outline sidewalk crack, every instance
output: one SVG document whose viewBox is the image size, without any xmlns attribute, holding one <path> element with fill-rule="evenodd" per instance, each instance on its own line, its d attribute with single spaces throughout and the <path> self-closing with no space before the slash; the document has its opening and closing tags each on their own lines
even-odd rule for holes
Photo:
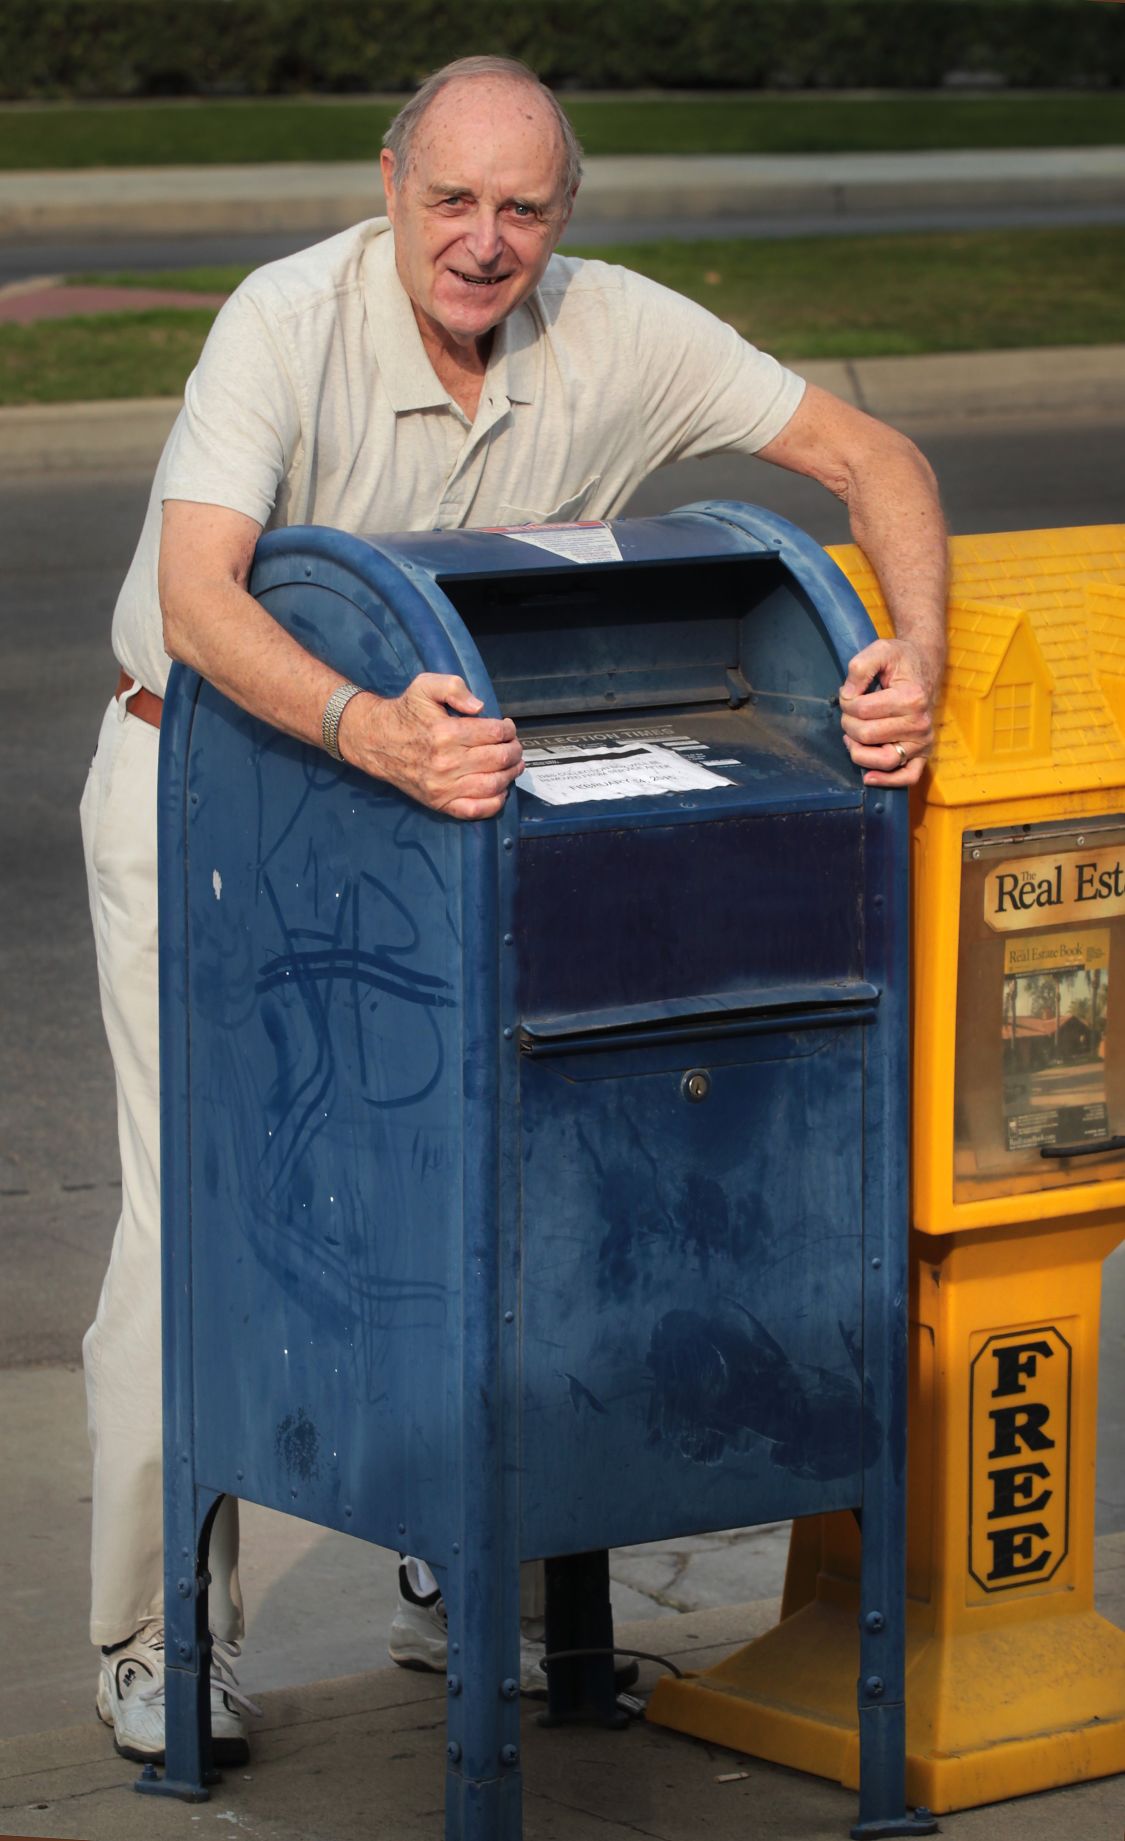
<svg viewBox="0 0 1125 1841">
<path fill-rule="evenodd" d="M 528 1796 L 527 1800 L 536 1800 L 553 1807 L 583 1816 L 587 1820 L 597 1820 L 607 1828 L 618 1832 L 622 1831 L 641 1837 L 646 1841 L 664 1841 L 658 1832 L 647 1829 L 622 1817 L 619 1813 L 611 1817 L 605 1816 L 598 1811 L 579 1804 L 573 1804 L 549 1792 L 537 1789 Z"/>
</svg>

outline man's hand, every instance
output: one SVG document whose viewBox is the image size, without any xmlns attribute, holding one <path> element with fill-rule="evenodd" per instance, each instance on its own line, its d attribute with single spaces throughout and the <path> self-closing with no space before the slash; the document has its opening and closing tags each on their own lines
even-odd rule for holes
<svg viewBox="0 0 1125 1841">
<path fill-rule="evenodd" d="M 399 697 L 385 700 L 369 694 L 352 698 L 342 715 L 338 741 L 343 756 L 362 770 L 393 785 L 427 807 L 464 820 L 493 817 L 501 810 L 511 783 L 523 769 L 522 751 L 511 719 L 480 718 L 481 703 L 460 677 L 431 674 L 417 676 Z"/>
<path fill-rule="evenodd" d="M 865 785 L 901 787 L 917 784 L 934 741 L 933 706 L 938 685 L 920 649 L 907 639 L 876 640 L 850 660 L 847 679 L 839 692 L 845 744 L 854 764 L 864 769 Z M 867 691 L 874 679 L 878 686 Z"/>
</svg>

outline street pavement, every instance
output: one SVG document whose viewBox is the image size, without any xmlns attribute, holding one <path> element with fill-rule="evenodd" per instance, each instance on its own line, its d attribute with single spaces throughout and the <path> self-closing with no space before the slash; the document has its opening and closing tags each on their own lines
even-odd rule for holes
<svg viewBox="0 0 1125 1841">
<path fill-rule="evenodd" d="M 1080 214 L 1125 212 L 1125 148 L 1083 148 L 893 153 L 657 156 L 605 156 L 588 159 L 569 235 L 577 241 L 591 226 L 632 224 L 632 235 L 647 224 L 722 220 L 838 223 L 934 213 L 963 222 L 1008 211 Z M 6 174 L 0 202 L 0 240 L 26 243 L 51 239 L 246 232 L 328 232 L 380 212 L 382 195 L 374 160 L 342 163 L 264 163 L 260 165 L 105 169 Z"/>
<path fill-rule="evenodd" d="M 1125 222 L 1125 197 L 1100 202 L 1064 201 L 979 204 L 971 210 L 930 205 L 922 194 L 906 194 L 895 208 L 848 213 L 792 210 L 780 215 L 756 215 L 751 211 L 715 216 L 707 214 L 591 219 L 580 211 L 563 241 L 563 250 L 669 241 L 691 242 L 748 237 L 761 241 L 947 231 L 1117 225 Z M 65 231 L 35 240 L 8 240 L 0 234 L 0 286 L 40 276 L 154 270 L 233 264 L 255 267 L 292 253 L 333 232 L 337 225 L 323 224 L 287 231 L 248 229 L 232 232 L 131 235 L 108 230 L 95 241 Z M 376 202 L 368 199 L 364 210 L 373 211 Z"/>
<path fill-rule="evenodd" d="M 385 1667 L 384 1634 L 394 1592 L 395 1556 L 251 1506 L 245 1512 L 249 1642 L 241 1678 L 266 1708 L 252 1763 L 200 1810 L 131 1796 L 134 1768 L 115 1758 L 91 1711 L 93 1672 L 83 1629 L 89 1505 L 78 1339 L 92 1307 L 117 1204 L 111 1088 L 98 1018 L 73 812 L 109 671 L 108 614 L 147 494 L 147 474 L 174 409 L 159 403 L 0 414 L 0 466 L 8 462 L 0 541 L 5 678 L 0 688 L 0 826 L 7 877 L 0 964 L 7 994 L 2 1083 L 11 1125 L 0 1148 L 0 1198 L 8 1280 L 0 1307 L 0 1423 L 5 1426 L 6 1488 L 0 1496 L 0 1541 L 12 1575 L 0 1626 L 13 1665 L 0 1688 L 0 1822 L 12 1833 L 71 1841 L 197 1835 L 215 1823 L 276 1841 L 410 1840 L 439 1834 L 444 1719 L 442 1682 Z M 1125 353 L 1121 349 L 825 366 L 823 379 L 920 436 L 946 482 L 956 530 L 1120 520 L 1120 443 L 1125 422 Z M 854 1797 L 836 1787 L 644 1726 L 617 1734 L 540 1731 L 529 1709 L 524 1718 L 527 1841 L 624 1841 L 624 1837 L 841 1836 L 854 1816 Z M 774 1622 L 788 1536 L 783 1525 L 616 1552 L 612 1568 L 619 1640 L 701 1666 Z M 1125 1624 L 1125 1257 L 1107 1264 L 1098 1488 L 1100 1608 Z M 1125 1798 L 1116 1779 L 942 1819 L 954 1841 L 1117 1841 Z M 845 535 L 841 508 L 799 479 L 747 480 L 745 467 L 716 461 L 666 470 L 636 496 L 638 514 L 706 496 L 760 496 L 829 542 Z"/>
</svg>

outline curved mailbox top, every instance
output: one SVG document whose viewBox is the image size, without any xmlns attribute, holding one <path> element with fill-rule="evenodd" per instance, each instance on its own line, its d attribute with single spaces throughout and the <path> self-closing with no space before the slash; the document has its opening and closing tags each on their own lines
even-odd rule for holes
<svg viewBox="0 0 1125 1841">
<path fill-rule="evenodd" d="M 418 670 L 461 672 L 487 704 L 525 717 L 694 700 L 709 669 L 712 697 L 730 669 L 763 694 L 833 697 L 851 656 L 875 636 L 865 609 L 843 574 L 804 532 L 771 512 L 730 501 L 690 505 L 666 516 L 578 526 L 415 532 L 365 537 L 307 525 L 268 532 L 258 546 L 250 588 L 299 639 L 346 671 L 375 673 L 359 680 L 392 695 Z M 384 647 L 356 645 L 342 632 L 315 631 L 280 590 L 304 585 L 326 589 L 359 607 L 381 631 Z M 654 627 L 660 630 L 654 657 L 661 683 L 652 678 Z"/>
</svg>

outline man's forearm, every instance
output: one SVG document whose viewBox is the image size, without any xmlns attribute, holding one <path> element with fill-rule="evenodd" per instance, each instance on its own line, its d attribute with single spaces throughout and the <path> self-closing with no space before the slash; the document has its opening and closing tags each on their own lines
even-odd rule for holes
<svg viewBox="0 0 1125 1841">
<path fill-rule="evenodd" d="M 247 591 L 236 583 L 219 580 L 194 583 L 189 591 L 166 596 L 164 614 L 165 646 L 171 656 L 191 667 L 242 708 L 299 740 L 319 745 L 324 708 L 343 674 L 315 658 L 285 631 Z"/>
<path fill-rule="evenodd" d="M 852 533 L 876 572 L 897 637 L 912 645 L 926 674 L 926 687 L 931 697 L 936 696 L 945 660 L 948 572 L 946 528 L 934 475 L 922 454 L 903 437 L 894 436 L 877 456 L 862 455 L 853 466 L 845 493 Z"/>
<path fill-rule="evenodd" d="M 846 504 L 854 537 L 875 568 L 896 633 L 917 658 L 930 700 L 938 693 L 945 650 L 946 534 L 935 477 L 923 455 L 905 436 L 811 383 L 790 422 L 761 452 L 761 458 L 816 479 Z"/>
<path fill-rule="evenodd" d="M 247 586 L 259 527 L 250 519 L 224 508 L 179 501 L 166 501 L 160 563 L 160 592 L 166 648 L 171 656 L 191 666 L 231 700 L 273 726 L 305 742 L 322 746 L 325 709 L 344 674 L 312 656 L 248 593 Z M 494 817 L 522 766 L 522 753 L 510 719 L 481 717 L 482 702 L 457 675 L 422 673 L 395 697 L 366 691 L 349 699 L 340 717 L 336 739 L 342 758 L 372 777 L 386 781 L 424 805 L 458 818 Z"/>
<path fill-rule="evenodd" d="M 300 740 L 319 744 L 324 707 L 342 675 L 315 658 L 277 624 L 248 591 L 247 585 L 261 527 L 252 519 L 223 507 L 170 499 L 165 502 L 159 569 L 159 588 L 165 647 L 170 656 L 189 666 L 241 707 Z"/>
</svg>

